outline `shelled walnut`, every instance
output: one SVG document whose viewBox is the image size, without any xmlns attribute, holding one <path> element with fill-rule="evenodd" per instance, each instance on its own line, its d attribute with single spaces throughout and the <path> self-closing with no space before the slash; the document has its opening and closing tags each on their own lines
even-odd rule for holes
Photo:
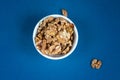
<svg viewBox="0 0 120 80">
<path fill-rule="evenodd" d="M 99 68 L 101 67 L 102 63 L 100 60 L 94 59 L 93 59 L 91 63 L 92 68 L 100 69 Z"/>
<path fill-rule="evenodd" d="M 59 55 L 63 55 L 67 54 L 70 50 L 73 44 L 74 38 L 73 33 L 74 35 L 74 25 L 63 18 L 61 17 L 53 17 L 51 16 L 47 18 L 42 21 L 39 25 L 38 30 L 37 28 L 37 33 L 35 38 L 35 42 L 37 47 L 42 53 L 50 56 Z"/>
<path fill-rule="evenodd" d="M 67 17 L 68 15 L 66 10 L 64 9 L 62 9 L 62 14 Z"/>
</svg>

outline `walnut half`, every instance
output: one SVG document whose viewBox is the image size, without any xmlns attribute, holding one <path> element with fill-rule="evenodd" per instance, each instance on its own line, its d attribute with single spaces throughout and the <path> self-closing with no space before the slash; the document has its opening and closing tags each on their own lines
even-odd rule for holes
<svg viewBox="0 0 120 80">
<path fill-rule="evenodd" d="M 102 63 L 100 60 L 94 59 L 93 59 L 91 63 L 92 68 L 99 69 L 101 67 Z"/>
<path fill-rule="evenodd" d="M 67 11 L 64 9 L 62 9 L 62 14 L 67 17 L 68 15 Z"/>
</svg>

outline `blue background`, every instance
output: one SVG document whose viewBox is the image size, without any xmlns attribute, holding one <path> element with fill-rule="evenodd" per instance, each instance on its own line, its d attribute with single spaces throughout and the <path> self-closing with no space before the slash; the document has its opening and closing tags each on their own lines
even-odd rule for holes
<svg viewBox="0 0 120 80">
<path fill-rule="evenodd" d="M 120 80 L 120 26 L 120 1 L 118 0 L 0 0 L 0 80 Z M 68 57 L 64 59 L 56 61 L 47 59 L 41 56 L 35 49 L 32 42 L 32 34 L 34 27 L 36 24 L 41 18 L 50 14 L 58 14 L 62 13 L 59 11 L 63 8 L 67 9 L 68 13 L 68 17 L 76 24 L 79 34 L 79 41 L 76 50 Z M 101 60 L 102 60 L 103 64 L 101 68 L 98 70 L 92 69 L 90 65 L 90 61 L 94 58 L 97 58 Z"/>
</svg>

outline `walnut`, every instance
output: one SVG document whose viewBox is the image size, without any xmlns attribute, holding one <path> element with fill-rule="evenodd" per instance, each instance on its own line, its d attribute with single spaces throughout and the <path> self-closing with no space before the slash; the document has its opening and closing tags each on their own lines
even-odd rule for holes
<svg viewBox="0 0 120 80">
<path fill-rule="evenodd" d="M 46 34 L 51 36 L 55 36 L 56 33 L 58 33 L 54 30 L 48 30 L 47 29 Z"/>
<path fill-rule="evenodd" d="M 72 41 L 70 40 L 66 43 L 71 47 L 72 45 Z"/>
<path fill-rule="evenodd" d="M 55 18 L 51 16 L 47 18 L 49 22 L 53 20 Z"/>
<path fill-rule="evenodd" d="M 36 43 L 39 42 L 40 39 L 37 37 L 35 37 L 35 41 Z"/>
<path fill-rule="evenodd" d="M 40 33 L 36 36 L 40 39 L 42 39 L 42 35 L 44 35 Z"/>
<path fill-rule="evenodd" d="M 57 23 L 61 20 L 59 18 L 55 18 L 55 22 Z"/>
<path fill-rule="evenodd" d="M 61 46 L 56 46 L 55 50 L 51 53 L 53 54 L 56 55 L 54 54 L 59 54 L 61 51 Z"/>
<path fill-rule="evenodd" d="M 62 9 L 62 14 L 67 17 L 68 15 L 66 10 L 64 9 Z"/>
<path fill-rule="evenodd" d="M 58 35 L 56 36 L 58 41 L 58 42 L 63 44 L 67 41 L 63 38 L 61 37 L 63 36 Z"/>
<path fill-rule="evenodd" d="M 99 68 L 101 67 L 102 63 L 100 60 L 94 59 L 93 59 L 91 64 L 92 68 L 100 69 Z"/>
<path fill-rule="evenodd" d="M 42 42 L 42 49 L 43 53 L 45 53 L 44 50 L 45 52 L 46 46 L 46 41 L 45 38 Z"/>
<path fill-rule="evenodd" d="M 45 38 L 47 42 L 47 43 L 51 43 L 53 41 L 51 37 L 52 36 L 46 35 L 45 34 Z"/>
<path fill-rule="evenodd" d="M 71 49 L 68 47 L 62 52 L 65 54 Z"/>
<path fill-rule="evenodd" d="M 49 51 L 51 52 L 55 49 L 55 45 L 53 45 L 49 47 Z"/>
</svg>

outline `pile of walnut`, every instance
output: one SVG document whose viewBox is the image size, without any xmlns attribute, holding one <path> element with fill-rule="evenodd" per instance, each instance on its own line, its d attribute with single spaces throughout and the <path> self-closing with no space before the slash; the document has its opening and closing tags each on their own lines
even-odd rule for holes
<svg viewBox="0 0 120 80">
<path fill-rule="evenodd" d="M 93 59 L 91 63 L 92 68 L 99 69 L 101 67 L 102 63 L 100 60 L 94 59 Z"/>
<path fill-rule="evenodd" d="M 52 17 L 49 17 L 42 21 L 42 23 L 40 23 L 39 28 L 38 26 L 36 37 L 35 36 L 35 41 L 37 48 L 38 49 L 44 54 L 51 56 L 59 55 L 63 55 L 67 54 L 70 50 L 73 44 L 74 35 L 73 37 L 74 31 L 74 25 L 63 18 L 61 17 L 57 17 L 55 18 L 51 16 Z"/>
</svg>

